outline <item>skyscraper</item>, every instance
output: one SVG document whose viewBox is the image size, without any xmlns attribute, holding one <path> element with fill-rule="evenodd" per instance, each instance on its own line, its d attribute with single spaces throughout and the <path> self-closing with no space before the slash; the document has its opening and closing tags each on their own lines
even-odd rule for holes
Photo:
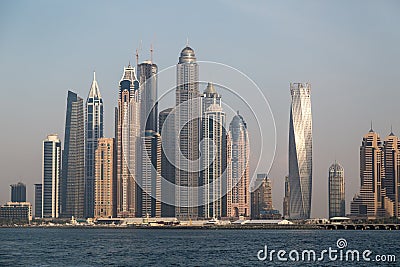
<svg viewBox="0 0 400 267">
<path fill-rule="evenodd" d="M 142 144 L 142 158 L 141 181 L 139 193 L 141 193 L 140 200 L 140 207 L 139 216 L 161 217 L 161 139 L 160 134 L 151 130 L 146 130 L 145 135 L 142 139 L 143 140 Z"/>
<path fill-rule="evenodd" d="M 175 130 L 177 139 L 175 152 L 176 172 L 176 183 L 177 187 L 176 194 L 176 217 L 181 220 L 197 219 L 198 215 L 198 188 L 200 164 L 199 159 L 200 121 L 200 106 L 198 76 L 198 66 L 194 51 L 191 47 L 186 46 L 181 52 L 177 66 L 176 108 L 175 117 Z"/>
<path fill-rule="evenodd" d="M 142 216 L 161 217 L 161 140 L 158 131 L 158 114 L 157 91 L 157 65 L 150 60 L 138 65 L 138 76 L 140 85 L 141 105 L 141 137 L 142 141 L 141 145 L 142 149 L 141 158 L 141 175 L 137 176 L 139 185 L 137 198 L 138 216 Z"/>
<path fill-rule="evenodd" d="M 383 149 L 381 140 L 378 134 L 371 127 L 370 131 L 364 136 L 360 148 L 360 189 L 359 194 L 355 195 L 351 204 L 351 215 L 355 217 L 359 217 L 371 219 L 375 219 L 380 217 L 393 216 L 394 205 L 392 201 L 386 196 L 386 192 L 382 184 L 385 174 Z"/>
<path fill-rule="evenodd" d="M 267 175 L 268 174 L 257 174 L 257 178 L 255 182 L 256 187 L 251 194 L 252 201 L 251 206 L 251 218 L 260 218 L 267 212 L 273 212 L 272 197 L 272 189 L 271 182 Z"/>
<path fill-rule="evenodd" d="M 142 133 L 143 135 L 145 130 L 151 130 L 157 133 L 158 129 L 158 114 L 157 91 L 157 65 L 150 61 L 145 61 L 138 65 L 138 77 L 140 85 L 141 105 L 141 113 Z"/>
<path fill-rule="evenodd" d="M 138 159 L 141 154 L 140 143 L 140 102 L 139 83 L 135 75 L 136 71 L 130 64 L 128 67 L 124 67 L 124 71 L 120 83 L 118 105 L 116 109 L 116 129 L 117 171 L 117 217 L 133 217 L 137 216 L 137 175 L 139 171 L 140 163 Z"/>
<path fill-rule="evenodd" d="M 311 208 L 312 178 L 312 124 L 311 101 L 310 96 L 311 88 L 310 84 L 295 83 L 290 84 L 291 100 L 289 135 L 289 174 L 290 196 L 290 218 L 295 219 L 306 219 L 310 218 Z"/>
<path fill-rule="evenodd" d="M 86 123 L 85 145 L 86 149 L 85 154 L 85 217 L 90 217 L 90 218 L 94 216 L 94 190 L 95 168 L 95 152 L 97 148 L 98 139 L 103 137 L 103 102 L 96 79 L 95 71 L 93 75 L 93 79 L 86 103 L 85 125 Z"/>
<path fill-rule="evenodd" d="M 115 217 L 116 213 L 116 194 L 115 165 L 115 161 L 114 138 L 99 138 L 97 147 L 95 151 L 95 170 L 94 193 L 94 217 L 97 218 L 101 217 L 105 218 L 110 217 Z"/>
<path fill-rule="evenodd" d="M 248 132 L 246 123 L 242 116 L 238 114 L 234 116 L 230 124 L 229 129 L 227 145 L 228 175 L 228 181 L 227 215 L 230 217 L 238 217 L 240 216 L 249 217 L 251 210 L 250 180 L 249 173 L 249 158 L 250 148 Z"/>
<path fill-rule="evenodd" d="M 203 212 L 202 216 L 206 218 L 220 218 L 226 215 L 226 205 L 224 195 L 226 184 L 223 175 L 226 168 L 226 143 L 225 120 L 225 114 L 222 109 L 220 98 L 213 85 L 209 83 L 202 97 L 202 140 L 203 140 L 201 149 L 203 157 L 202 160 L 202 172 L 201 183 L 204 188 L 203 196 L 204 204 Z"/>
<path fill-rule="evenodd" d="M 174 163 L 175 153 L 175 141 L 176 139 L 174 127 L 175 119 L 175 115 L 172 108 L 168 108 L 160 112 L 159 117 L 159 129 L 161 136 L 162 143 L 161 150 L 161 174 L 162 178 L 161 182 L 162 206 L 162 217 L 175 217 L 175 205 L 173 205 L 175 202 L 175 167 Z"/>
<path fill-rule="evenodd" d="M 61 160 L 61 142 L 56 134 L 52 134 L 47 137 L 43 142 L 43 150 L 42 173 L 42 198 L 41 202 L 42 206 L 41 211 L 42 211 L 41 218 L 58 218 L 60 214 L 60 206 L 61 202 L 60 195 L 60 182 Z"/>
<path fill-rule="evenodd" d="M 20 182 L 19 182 L 16 184 L 10 185 L 11 189 L 11 202 L 26 202 L 26 186 L 24 183 Z"/>
<path fill-rule="evenodd" d="M 343 217 L 346 215 L 345 210 L 345 190 L 344 169 L 340 164 L 335 161 L 330 167 L 328 176 L 329 181 L 328 185 L 329 203 L 329 218 L 336 217 Z"/>
<path fill-rule="evenodd" d="M 399 194 L 400 190 L 400 139 L 391 132 L 388 137 L 384 140 L 383 148 L 384 164 L 385 176 L 383 181 L 383 185 L 386 191 L 387 197 L 392 201 L 394 205 L 393 216 L 400 217 L 400 212 L 399 208 L 400 196 Z"/>
<path fill-rule="evenodd" d="M 42 184 L 36 184 L 34 185 L 35 189 L 35 208 L 34 217 L 37 218 L 42 218 Z"/>
<path fill-rule="evenodd" d="M 75 92 L 68 91 L 66 115 L 65 127 L 64 150 L 63 149 L 62 168 L 62 216 L 69 218 L 73 216 L 76 218 L 84 218 L 85 182 L 85 170 L 84 166 L 85 162 L 84 155 L 85 146 L 84 133 L 84 112 L 83 99 L 79 97 Z"/>
</svg>

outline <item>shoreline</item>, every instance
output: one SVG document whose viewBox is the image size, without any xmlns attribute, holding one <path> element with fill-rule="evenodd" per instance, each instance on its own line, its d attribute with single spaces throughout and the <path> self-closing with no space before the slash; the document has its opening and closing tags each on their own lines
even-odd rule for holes
<svg viewBox="0 0 400 267">
<path fill-rule="evenodd" d="M 400 230 L 400 224 L 380 224 L 340 225 L 333 225 L 329 224 L 323 225 L 309 225 L 304 224 L 300 225 L 200 225 L 181 225 L 169 226 L 129 225 L 58 225 L 49 226 L 47 225 L 28 225 L 0 226 L 0 228 L 23 228 L 68 229 L 143 229 L 150 230 L 154 229 L 173 230 L 382 230 Z"/>
</svg>

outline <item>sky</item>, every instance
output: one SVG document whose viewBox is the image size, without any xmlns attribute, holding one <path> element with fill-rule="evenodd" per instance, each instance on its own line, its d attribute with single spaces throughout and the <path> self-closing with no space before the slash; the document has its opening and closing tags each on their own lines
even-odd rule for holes
<svg viewBox="0 0 400 267">
<path fill-rule="evenodd" d="M 372 120 L 374 129 L 384 140 L 393 126 L 393 132 L 400 135 L 400 90 L 398 82 L 400 55 L 400 1 L 209 1 L 19 1 L 0 1 L 0 4 L 0 177 L 0 204 L 10 200 L 10 184 L 21 181 L 27 184 L 28 201 L 33 202 L 34 184 L 41 182 L 41 165 L 42 141 L 49 133 L 58 133 L 63 140 L 67 90 L 73 90 L 85 99 L 89 91 L 94 69 L 105 104 L 105 136 L 113 136 L 113 110 L 116 105 L 118 85 L 124 66 L 134 62 L 135 50 L 141 47 L 141 59 L 148 59 L 151 43 L 154 48 L 154 60 L 161 69 L 176 64 L 181 50 L 189 39 L 190 46 L 194 48 L 198 60 L 219 62 L 234 67 L 249 76 L 258 86 L 268 100 L 276 125 L 276 151 L 274 161 L 269 173 L 273 187 L 273 204 L 281 211 L 284 187 L 284 178 L 288 171 L 287 153 L 290 100 L 289 83 L 294 82 L 310 82 L 312 87 L 311 95 L 313 118 L 313 178 L 312 217 L 328 217 L 328 168 L 336 160 L 342 164 L 345 170 L 347 213 L 352 198 L 359 189 L 359 148 L 363 135 L 369 131 Z M 250 99 L 257 98 L 243 88 L 243 95 Z"/>
</svg>

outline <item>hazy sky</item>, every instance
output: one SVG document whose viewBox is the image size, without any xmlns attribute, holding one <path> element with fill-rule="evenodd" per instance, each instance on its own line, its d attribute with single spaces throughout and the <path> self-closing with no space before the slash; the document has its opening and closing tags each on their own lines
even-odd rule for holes
<svg viewBox="0 0 400 267">
<path fill-rule="evenodd" d="M 274 205 L 281 210 L 284 178 L 288 171 L 287 157 L 288 129 L 290 101 L 289 82 L 311 82 L 312 88 L 314 174 L 313 179 L 312 217 L 327 217 L 327 169 L 336 158 L 345 168 L 347 207 L 359 187 L 359 146 L 363 135 L 368 132 L 372 119 L 375 130 L 384 138 L 389 134 L 391 124 L 395 134 L 400 134 L 400 87 L 398 82 L 400 55 L 400 1 L 316 1 L 213 1 L 198 1 L 198 4 L 186 1 L 1 1 L 0 6 L 0 146 L 0 204 L 10 199 L 9 185 L 21 181 L 27 184 L 28 199 L 33 202 L 33 184 L 41 182 L 41 166 L 42 140 L 50 133 L 57 133 L 63 138 L 67 89 L 72 89 L 85 98 L 88 94 L 94 69 L 105 104 L 105 136 L 113 136 L 113 109 L 116 104 L 118 85 L 124 65 L 134 61 L 134 51 L 143 39 L 143 59 L 148 58 L 150 43 L 154 45 L 154 60 L 161 69 L 177 63 L 179 53 L 188 38 L 199 60 L 217 61 L 235 67 L 250 76 L 260 87 L 270 103 L 277 125 L 277 152 L 270 176 L 272 180 Z"/>
</svg>

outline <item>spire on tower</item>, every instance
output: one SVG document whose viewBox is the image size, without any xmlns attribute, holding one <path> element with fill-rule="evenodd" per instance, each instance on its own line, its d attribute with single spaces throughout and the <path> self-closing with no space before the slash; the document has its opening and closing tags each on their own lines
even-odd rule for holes
<svg viewBox="0 0 400 267">
<path fill-rule="evenodd" d="M 369 132 L 374 132 L 373 128 L 373 124 L 371 119 L 371 126 Z"/>
<path fill-rule="evenodd" d="M 153 44 L 151 44 L 150 48 L 150 52 L 151 58 L 150 59 L 152 63 L 153 61 L 153 50 L 154 52 L 153 48 Z"/>
<path fill-rule="evenodd" d="M 136 65 L 138 65 L 139 60 L 139 56 L 138 49 L 136 49 L 136 55 L 135 53 L 136 61 Z"/>
<path fill-rule="evenodd" d="M 186 43 L 186 47 L 189 47 L 189 38 L 187 37 Z"/>
<path fill-rule="evenodd" d="M 389 136 L 394 136 L 393 129 L 392 130 L 392 126 L 391 124 L 391 128 Z"/>
</svg>

